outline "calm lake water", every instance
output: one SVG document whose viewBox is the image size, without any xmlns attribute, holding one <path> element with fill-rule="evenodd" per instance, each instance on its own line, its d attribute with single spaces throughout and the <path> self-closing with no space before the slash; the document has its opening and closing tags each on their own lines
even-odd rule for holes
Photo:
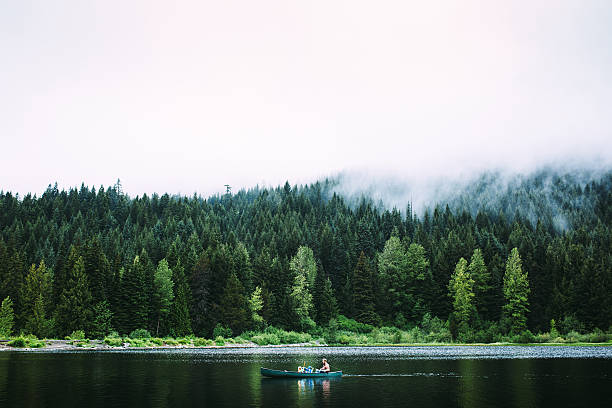
<svg viewBox="0 0 612 408">
<path fill-rule="evenodd" d="M 609 406 L 612 402 L 612 347 L 467 347 L 452 347 L 320 348 L 245 349 L 46 352 L 27 352 L 9 351 L 0 353 L 0 407 L 231 407 L 314 407 L 319 406 L 352 407 L 566 407 Z M 261 378 L 259 367 L 295 370 L 299 364 L 318 365 L 322 357 L 327 357 L 333 370 L 343 370 L 344 378 L 323 380 L 273 379 Z"/>
</svg>

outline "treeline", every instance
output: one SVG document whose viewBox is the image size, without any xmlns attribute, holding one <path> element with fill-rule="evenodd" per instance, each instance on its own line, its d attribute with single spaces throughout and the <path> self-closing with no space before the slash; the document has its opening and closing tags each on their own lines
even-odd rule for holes
<svg viewBox="0 0 612 408">
<path fill-rule="evenodd" d="M 527 328 L 534 332 L 551 330 L 551 319 L 573 331 L 608 329 L 612 323 L 612 173 L 584 184 L 545 171 L 522 181 L 521 187 L 496 193 L 501 207 L 492 209 L 490 202 L 477 212 L 475 204 L 440 206 L 416 215 L 411 208 L 383 210 L 365 198 L 352 207 L 334 192 L 334 179 L 299 187 L 260 188 L 207 198 L 158 195 L 131 198 L 123 193 L 119 182 L 111 188 L 59 190 L 51 185 L 41 197 L 0 193 L 0 299 L 4 299 L 0 321 L 11 320 L 11 332 L 28 332 L 41 337 L 61 337 L 83 329 L 89 337 L 101 337 L 114 330 L 124 334 L 143 328 L 159 336 L 211 336 L 216 327 L 228 327 L 234 334 L 274 326 L 289 330 L 314 331 L 340 314 L 374 326 L 395 326 L 406 330 L 433 316 L 445 321 L 455 338 L 471 339 L 477 332 L 517 333 Z M 544 179 L 555 194 L 554 214 L 535 192 Z M 505 214 L 502 208 L 515 208 L 514 214 Z"/>
</svg>

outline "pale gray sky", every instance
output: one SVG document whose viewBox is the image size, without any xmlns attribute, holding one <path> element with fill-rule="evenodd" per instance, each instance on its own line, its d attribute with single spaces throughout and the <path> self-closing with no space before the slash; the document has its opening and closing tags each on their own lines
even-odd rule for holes
<svg viewBox="0 0 612 408">
<path fill-rule="evenodd" d="M 63 188 L 81 184 L 111 186 L 119 177 L 128 193 L 158 192 L 210 194 L 221 191 L 227 182 L 236 188 L 254 185 L 303 182 L 345 170 L 402 175 L 452 175 L 490 166 L 524 168 L 555 159 L 612 160 L 612 2 L 606 0 L 454 1 L 348 1 L 228 0 L 220 1 L 8 0 L 0 3 L 0 190 L 39 193 L 56 180 Z"/>
</svg>

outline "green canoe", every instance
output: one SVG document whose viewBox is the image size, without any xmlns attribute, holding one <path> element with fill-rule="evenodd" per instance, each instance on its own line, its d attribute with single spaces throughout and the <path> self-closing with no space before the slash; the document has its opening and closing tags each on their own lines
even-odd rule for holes
<svg viewBox="0 0 612 408">
<path fill-rule="evenodd" d="M 338 371 L 326 373 L 315 373 L 317 372 L 309 373 L 303 373 L 295 371 L 277 370 L 270 369 L 261 367 L 260 371 L 263 376 L 275 378 L 317 378 L 342 377 L 342 371 Z"/>
</svg>

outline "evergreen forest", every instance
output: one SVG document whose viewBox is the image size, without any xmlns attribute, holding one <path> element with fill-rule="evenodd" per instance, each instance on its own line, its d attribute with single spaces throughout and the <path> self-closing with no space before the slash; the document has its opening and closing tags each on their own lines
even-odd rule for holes
<svg viewBox="0 0 612 408">
<path fill-rule="evenodd" d="M 612 172 L 583 177 L 548 169 L 518 177 L 502 186 L 496 173 L 487 173 L 446 200 L 415 211 L 407 201 L 404 208 L 389 208 L 367 197 L 344 197 L 335 191 L 340 180 L 331 178 L 300 186 L 259 187 L 211 197 L 157 195 L 127 196 L 119 181 L 111 188 L 82 186 L 63 191 L 52 185 L 39 197 L 0 192 L 0 329 L 6 335 L 25 333 L 44 338 L 61 338 L 81 329 L 90 338 L 102 338 L 112 332 L 127 334 L 142 328 L 157 336 L 196 336 L 209 338 L 221 330 L 229 335 L 262 331 L 270 327 L 312 334 L 349 325 L 359 328 L 428 329 L 434 323 L 447 329 L 454 341 L 495 341 L 501 336 L 525 333 L 609 331 L 612 321 Z"/>
</svg>

